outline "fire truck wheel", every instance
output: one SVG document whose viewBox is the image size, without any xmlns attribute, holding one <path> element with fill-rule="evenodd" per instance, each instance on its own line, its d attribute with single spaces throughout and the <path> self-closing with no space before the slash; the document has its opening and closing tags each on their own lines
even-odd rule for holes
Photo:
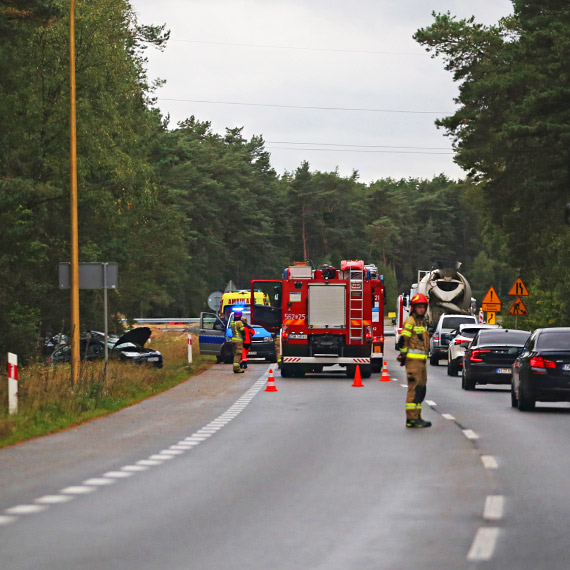
<svg viewBox="0 0 570 570">
<path fill-rule="evenodd" d="M 382 371 L 383 361 L 382 359 L 376 359 L 372 362 L 371 367 L 371 371 L 375 373 L 381 372 Z"/>
<path fill-rule="evenodd" d="M 291 377 L 292 375 L 290 368 L 287 366 L 283 366 L 282 364 L 281 371 L 281 377 L 286 378 Z"/>
<path fill-rule="evenodd" d="M 367 366 L 362 366 L 360 367 L 362 380 L 363 379 L 367 379 L 371 377 L 372 369 L 373 368 L 369 365 Z"/>
<path fill-rule="evenodd" d="M 306 372 L 305 371 L 301 366 L 294 368 L 293 373 L 294 377 L 301 378 L 305 377 Z"/>
<path fill-rule="evenodd" d="M 356 366 L 351 365 L 347 365 L 346 370 L 346 376 L 349 378 L 354 378 L 356 371 Z"/>
</svg>

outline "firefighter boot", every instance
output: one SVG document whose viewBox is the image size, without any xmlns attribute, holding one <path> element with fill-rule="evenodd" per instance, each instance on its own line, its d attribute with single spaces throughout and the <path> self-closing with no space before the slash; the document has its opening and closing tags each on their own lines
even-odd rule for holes
<svg viewBox="0 0 570 570">
<path fill-rule="evenodd" d="M 432 423 L 429 421 L 423 420 L 421 417 L 416 420 L 407 420 L 406 423 L 406 427 L 409 428 L 426 428 L 431 427 Z"/>
</svg>

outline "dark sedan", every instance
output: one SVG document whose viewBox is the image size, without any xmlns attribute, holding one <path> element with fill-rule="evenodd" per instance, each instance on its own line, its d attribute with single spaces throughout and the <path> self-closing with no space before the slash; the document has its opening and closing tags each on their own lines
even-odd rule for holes
<svg viewBox="0 0 570 570">
<path fill-rule="evenodd" d="M 522 350 L 530 335 L 529 331 L 507 329 L 480 330 L 466 350 L 464 355 L 462 377 L 462 389 L 467 390 L 474 390 L 477 384 L 510 384 L 511 380 L 513 363 Z"/>
<path fill-rule="evenodd" d="M 570 401 L 570 328 L 560 328 L 539 329 L 533 332 L 526 344 L 523 352 L 514 363 L 511 390 L 511 402 L 513 407 L 517 407 L 522 411 L 529 411 L 535 408 L 536 401 Z"/>
</svg>

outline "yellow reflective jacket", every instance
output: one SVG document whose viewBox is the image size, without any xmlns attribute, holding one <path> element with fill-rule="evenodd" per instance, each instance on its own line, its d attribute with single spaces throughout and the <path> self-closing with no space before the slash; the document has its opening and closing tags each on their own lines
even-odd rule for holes
<svg viewBox="0 0 570 570">
<path fill-rule="evenodd" d="M 244 337 L 244 323 L 240 320 L 234 320 L 231 325 L 232 335 L 232 342 L 238 342 L 243 341 Z"/>
<path fill-rule="evenodd" d="M 403 346 L 400 350 L 401 354 L 411 359 L 427 360 L 429 345 L 429 334 L 425 326 L 425 319 L 413 314 L 406 319 L 402 332 Z"/>
</svg>

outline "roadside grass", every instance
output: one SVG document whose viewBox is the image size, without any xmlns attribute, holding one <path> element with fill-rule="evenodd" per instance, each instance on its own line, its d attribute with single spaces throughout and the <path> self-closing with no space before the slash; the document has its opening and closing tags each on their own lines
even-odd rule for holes
<svg viewBox="0 0 570 570">
<path fill-rule="evenodd" d="M 155 332 L 152 338 L 152 347 L 163 353 L 164 367 L 160 369 L 138 364 L 115 361 L 109 361 L 107 384 L 104 379 L 104 362 L 82 363 L 80 381 L 76 387 L 71 386 L 71 373 L 69 364 L 50 366 L 43 362 L 32 363 L 19 370 L 19 390 L 18 413 L 12 416 L 8 415 L 7 377 L 0 377 L 0 448 L 32 438 L 56 432 L 120 410 L 173 387 L 211 366 L 215 361 L 214 357 L 200 356 L 195 348 L 191 366 L 187 361 L 187 334 Z M 198 347 L 198 343 L 193 339 L 193 347 Z"/>
</svg>

